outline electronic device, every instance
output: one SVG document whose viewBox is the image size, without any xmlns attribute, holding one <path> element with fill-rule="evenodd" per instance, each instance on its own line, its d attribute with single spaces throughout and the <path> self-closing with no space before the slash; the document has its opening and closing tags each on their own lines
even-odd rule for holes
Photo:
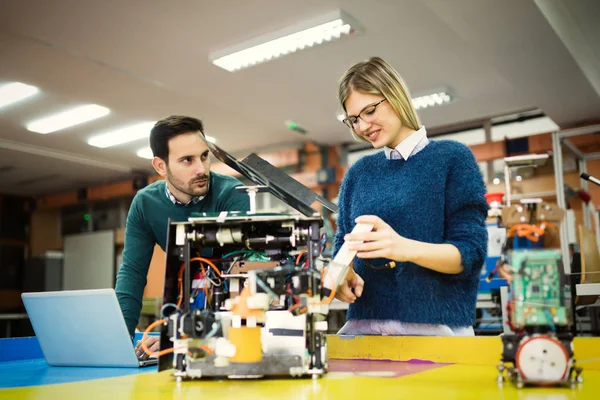
<svg viewBox="0 0 600 400">
<path fill-rule="evenodd" d="M 80 290 L 45 292 L 23 293 L 22 299 L 47 364 L 53 366 L 118 367 L 129 367 L 133 368 L 156 365 L 158 360 L 154 358 L 142 361 L 138 360 L 123 317 L 114 289 L 95 289 L 93 290 Z"/>
<path fill-rule="evenodd" d="M 504 376 L 520 388 L 526 385 L 542 386 L 555 385 L 575 385 L 583 381 L 581 368 L 576 365 L 574 357 L 573 337 L 570 331 L 572 318 L 564 293 L 565 283 L 563 271 L 561 250 L 553 245 L 551 232 L 555 232 L 565 212 L 554 205 L 539 201 L 533 201 L 523 204 L 514 204 L 502 210 L 502 221 L 507 229 L 507 239 L 499 265 L 508 276 L 509 294 L 506 310 L 507 321 L 512 333 L 502 335 L 503 351 L 499 367 L 498 383 L 504 382 Z"/>
<path fill-rule="evenodd" d="M 250 197 L 250 212 L 195 213 L 186 221 L 169 221 L 166 251 L 165 287 L 161 319 L 148 327 L 146 334 L 156 326 L 161 326 L 159 370 L 174 369 L 176 379 L 286 377 L 321 376 L 327 372 L 327 345 L 324 334 L 327 330 L 328 307 L 355 254 L 343 248 L 332 263 L 322 257 L 326 239 L 321 232 L 324 218 L 310 206 L 317 202 L 333 212 L 337 212 L 337 206 L 313 192 L 255 154 L 240 162 L 211 142 L 208 146 L 216 157 L 258 185 L 238 188 L 247 192 Z M 256 213 L 254 196 L 261 191 L 268 191 L 295 209 L 297 214 Z M 371 230 L 372 226 L 357 225 L 357 231 Z"/>
</svg>

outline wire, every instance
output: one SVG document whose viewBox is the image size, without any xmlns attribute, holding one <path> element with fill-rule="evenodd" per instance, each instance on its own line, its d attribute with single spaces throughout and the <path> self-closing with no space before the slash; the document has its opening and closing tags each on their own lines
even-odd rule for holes
<svg viewBox="0 0 600 400">
<path fill-rule="evenodd" d="M 176 312 L 180 311 L 180 307 L 173 303 L 166 303 L 161 307 L 160 314 L 162 318 L 165 318 L 164 311 L 167 307 L 174 307 Z"/>
<path fill-rule="evenodd" d="M 228 258 L 234 255 L 242 254 L 244 255 L 253 253 L 253 251 L 249 250 L 235 250 L 237 251 L 233 251 L 227 254 L 222 257 L 223 259 Z"/>
<path fill-rule="evenodd" d="M 183 299 L 183 285 L 182 278 L 185 266 L 183 262 L 178 273 L 179 296 L 178 301 L 176 306 L 179 308 L 181 306 Z"/>
<path fill-rule="evenodd" d="M 279 296 L 267 285 L 257 276 L 256 277 L 256 283 L 272 297 L 276 299 L 279 299 Z"/>
<path fill-rule="evenodd" d="M 292 296 L 292 300 L 294 301 L 294 304 L 288 308 L 288 311 L 292 311 L 300 306 L 300 300 L 298 296 L 294 296 L 292 293 L 291 289 L 287 292 Z"/>
<path fill-rule="evenodd" d="M 511 227 L 507 233 L 507 238 L 515 237 L 515 234 L 520 237 L 525 237 L 531 241 L 537 243 L 542 235 L 546 234 L 545 233 L 547 227 L 556 231 L 556 226 L 548 222 L 543 222 L 538 225 L 530 224 L 516 224 Z"/>
<path fill-rule="evenodd" d="M 544 312 L 546 316 L 547 320 L 549 326 L 552 331 L 556 331 L 556 328 L 553 321 L 551 313 L 547 310 L 544 311 Z"/>
<path fill-rule="evenodd" d="M 141 346 L 145 353 L 150 356 L 155 357 L 160 357 L 167 354 L 171 353 L 177 350 L 185 349 L 185 347 L 173 348 L 166 349 L 158 352 L 153 353 L 147 346 L 146 341 L 148 338 L 148 334 L 153 328 L 166 322 L 167 322 L 167 319 L 162 319 L 154 322 L 148 326 L 144 332 L 141 341 Z M 211 348 L 205 345 L 201 344 L 197 346 L 209 354 L 213 354 L 215 352 Z M 188 355 L 192 355 L 191 354 L 188 350 Z"/>
<path fill-rule="evenodd" d="M 192 261 L 198 261 L 203 262 L 209 265 L 215 272 L 220 278 L 221 276 L 221 272 L 215 264 L 211 261 L 205 258 L 200 257 L 196 257 L 189 260 Z"/>
<path fill-rule="evenodd" d="M 218 287 L 222 285 L 223 283 L 223 281 L 221 280 L 219 280 L 219 283 L 217 283 L 207 276 L 206 278 L 210 283 L 211 281 L 212 285 Z"/>
<path fill-rule="evenodd" d="M 299 266 L 301 258 L 306 252 L 306 248 L 305 250 L 302 250 L 298 255 L 296 259 L 296 265 Z"/>
<path fill-rule="evenodd" d="M 496 264 L 495 268 L 491 271 L 485 279 L 487 283 L 490 283 L 492 279 L 495 275 L 499 268 L 502 264 L 502 260 L 500 258 Z"/>
<path fill-rule="evenodd" d="M 363 260 L 368 267 L 375 270 L 383 270 L 392 269 L 396 267 L 396 263 L 393 261 L 391 261 L 382 265 L 378 266 L 375 266 L 371 264 L 369 260 L 365 259 Z"/>
<path fill-rule="evenodd" d="M 221 325 L 221 323 L 213 322 L 214 326 L 212 330 L 206 335 L 205 339 L 209 339 L 210 338 L 216 334 L 218 330 Z"/>
<path fill-rule="evenodd" d="M 313 303 L 310 304 L 312 305 L 326 305 L 330 304 L 333 300 L 335 296 L 336 290 L 336 286 L 335 281 L 332 276 L 331 278 L 332 282 L 332 289 L 329 295 L 324 301 Z M 323 276 L 327 274 L 327 269 L 323 268 L 322 272 Z"/>
<path fill-rule="evenodd" d="M 153 353 L 147 346 L 148 333 L 155 327 L 164 323 L 167 322 L 167 319 L 162 319 L 154 322 L 147 327 L 142 337 L 141 342 L 141 346 L 145 353 L 149 356 L 155 357 L 159 357 L 173 352 L 177 349 L 171 348 L 167 349 L 157 352 Z M 178 350 L 183 348 L 177 348 Z"/>
<path fill-rule="evenodd" d="M 204 285 L 203 289 L 205 294 L 205 301 L 204 308 L 206 308 L 206 305 L 208 301 L 208 291 L 207 276 L 205 268 L 203 263 L 201 261 L 200 265 L 204 279 Z"/>
</svg>

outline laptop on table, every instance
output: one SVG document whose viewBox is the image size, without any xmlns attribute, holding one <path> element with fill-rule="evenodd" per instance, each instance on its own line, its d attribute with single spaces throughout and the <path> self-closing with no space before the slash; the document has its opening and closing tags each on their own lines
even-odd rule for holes
<svg viewBox="0 0 600 400">
<path fill-rule="evenodd" d="M 137 358 L 114 289 L 96 289 L 92 290 L 80 290 L 32 293 L 22 293 L 22 299 L 47 364 L 53 366 L 86 367 L 130 367 L 135 368 L 158 364 L 158 358 L 151 358 L 142 361 Z"/>
</svg>

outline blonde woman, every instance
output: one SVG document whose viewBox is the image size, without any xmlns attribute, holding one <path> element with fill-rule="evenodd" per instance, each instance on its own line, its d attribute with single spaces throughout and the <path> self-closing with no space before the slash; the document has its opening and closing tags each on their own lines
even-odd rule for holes
<svg viewBox="0 0 600 400">
<path fill-rule="evenodd" d="M 346 323 L 338 334 L 409 335 L 473 335 L 476 299 L 480 273 L 487 252 L 487 233 L 485 225 L 487 206 L 484 196 L 486 190 L 480 170 L 469 147 L 454 141 L 429 141 L 412 104 L 409 92 L 400 76 L 390 65 L 378 57 L 352 66 L 344 75 L 339 84 L 339 101 L 346 114 L 344 121 L 355 138 L 384 151 L 362 158 L 350 168 L 344 178 L 339 195 L 338 231 L 335 238 L 334 255 L 345 241 L 364 242 L 350 247 L 358 251 L 353 267 L 336 295 L 338 299 L 350 303 Z M 350 234 L 355 224 L 361 222 L 374 224 L 374 231 L 362 234 Z"/>
</svg>

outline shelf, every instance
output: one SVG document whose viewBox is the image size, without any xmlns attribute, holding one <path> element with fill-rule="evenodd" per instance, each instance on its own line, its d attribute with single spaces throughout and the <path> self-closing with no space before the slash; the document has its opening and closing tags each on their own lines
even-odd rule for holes
<svg viewBox="0 0 600 400">
<path fill-rule="evenodd" d="M 21 246 L 25 247 L 28 246 L 28 242 L 25 240 L 20 240 L 4 238 L 0 238 L 0 245 L 5 246 Z"/>
<path fill-rule="evenodd" d="M 511 194 L 511 200 L 519 200 L 527 198 L 538 198 L 551 197 L 556 196 L 556 191 L 554 190 L 552 191 L 537 192 L 527 193 L 523 193 Z"/>
</svg>

